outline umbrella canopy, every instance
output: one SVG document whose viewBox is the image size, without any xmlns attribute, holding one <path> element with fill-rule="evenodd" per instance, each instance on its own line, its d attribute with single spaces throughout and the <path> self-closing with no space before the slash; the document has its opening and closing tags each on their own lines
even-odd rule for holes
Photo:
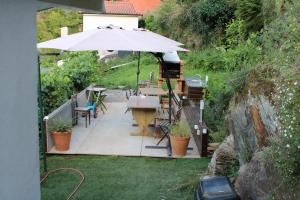
<svg viewBox="0 0 300 200">
<path fill-rule="evenodd" d="M 178 46 L 183 44 L 160 35 L 144 29 L 139 29 L 127 30 L 117 27 L 109 26 L 107 27 L 100 27 L 97 29 L 78 33 L 66 36 L 40 43 L 36 46 L 39 48 L 48 48 L 64 50 L 69 51 L 77 51 L 100 50 L 107 50 L 130 51 L 153 52 L 161 52 L 184 51 L 189 51 L 185 49 Z"/>
</svg>

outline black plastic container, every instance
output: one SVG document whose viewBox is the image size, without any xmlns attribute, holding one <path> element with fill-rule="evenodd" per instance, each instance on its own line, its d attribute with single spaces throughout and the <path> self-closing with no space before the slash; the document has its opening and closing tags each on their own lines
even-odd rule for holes
<svg viewBox="0 0 300 200">
<path fill-rule="evenodd" d="M 236 193 L 230 182 L 230 181 L 227 177 L 221 176 L 215 176 L 217 177 L 212 177 L 206 178 L 200 181 L 199 187 L 197 189 L 195 193 L 195 200 L 238 200 L 240 199 Z"/>
</svg>

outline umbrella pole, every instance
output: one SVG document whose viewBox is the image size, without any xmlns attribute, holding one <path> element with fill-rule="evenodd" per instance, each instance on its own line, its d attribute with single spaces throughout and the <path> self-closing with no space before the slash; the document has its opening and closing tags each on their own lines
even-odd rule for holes
<svg viewBox="0 0 300 200">
<path fill-rule="evenodd" d="M 138 54 L 138 58 L 137 73 L 137 84 L 136 89 L 137 87 L 136 92 L 136 96 L 138 96 L 139 88 L 139 81 L 140 67 L 140 53 L 141 53 L 139 50 Z"/>
</svg>

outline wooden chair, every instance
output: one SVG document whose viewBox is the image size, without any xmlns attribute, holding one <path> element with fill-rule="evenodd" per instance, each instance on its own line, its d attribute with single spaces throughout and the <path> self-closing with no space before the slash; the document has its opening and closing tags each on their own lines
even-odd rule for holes
<svg viewBox="0 0 300 200">
<path fill-rule="evenodd" d="M 73 95 L 71 98 L 72 114 L 73 122 L 74 126 L 76 124 L 78 124 L 78 120 L 79 114 L 84 117 L 85 117 L 85 123 L 87 129 L 87 117 L 89 121 L 89 125 L 90 123 L 90 109 L 87 107 L 80 107 L 78 106 L 77 95 Z"/>
<path fill-rule="evenodd" d="M 165 108 L 161 108 L 160 110 L 159 108 L 157 115 L 155 119 L 155 123 L 157 122 L 156 120 L 160 120 L 160 122 L 158 126 L 161 131 L 163 134 L 163 135 L 156 145 L 158 145 L 162 142 L 164 138 L 169 137 L 170 129 L 171 124 L 169 122 L 169 110 Z M 174 123 L 178 122 L 181 120 L 181 116 L 183 107 L 182 106 L 182 102 L 179 97 L 179 99 L 176 104 L 176 100 L 172 99 L 172 104 L 171 123 Z"/>
<path fill-rule="evenodd" d="M 126 87 L 124 87 L 123 90 L 125 90 L 126 99 L 129 100 L 130 96 L 136 96 L 137 95 L 137 91 L 130 88 L 132 87 L 128 86 Z"/>
</svg>

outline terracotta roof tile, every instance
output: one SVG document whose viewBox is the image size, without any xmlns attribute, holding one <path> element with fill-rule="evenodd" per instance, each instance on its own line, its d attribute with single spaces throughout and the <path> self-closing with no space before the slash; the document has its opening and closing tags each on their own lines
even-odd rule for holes
<svg viewBox="0 0 300 200">
<path fill-rule="evenodd" d="M 149 12 L 153 11 L 158 7 L 159 7 L 161 0 L 127 0 L 132 3 L 135 9 L 138 13 L 145 14 Z"/>
<path fill-rule="evenodd" d="M 131 2 L 127 1 L 104 1 L 105 9 L 105 14 L 109 14 L 126 15 L 140 15 L 140 12 L 137 12 L 135 9 L 135 8 Z"/>
</svg>

